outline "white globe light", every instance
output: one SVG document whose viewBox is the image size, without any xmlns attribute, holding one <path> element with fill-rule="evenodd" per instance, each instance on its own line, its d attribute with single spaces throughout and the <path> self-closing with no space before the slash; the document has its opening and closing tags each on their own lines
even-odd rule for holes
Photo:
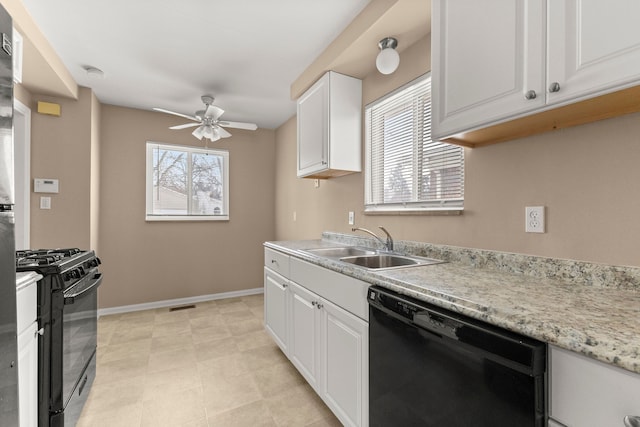
<svg viewBox="0 0 640 427">
<path fill-rule="evenodd" d="M 394 49 L 397 45 L 397 40 L 390 38 L 386 38 L 381 41 L 379 45 L 381 49 L 376 59 L 376 66 L 380 73 L 387 75 L 393 73 L 398 67 L 400 60 L 399 53 Z"/>
</svg>

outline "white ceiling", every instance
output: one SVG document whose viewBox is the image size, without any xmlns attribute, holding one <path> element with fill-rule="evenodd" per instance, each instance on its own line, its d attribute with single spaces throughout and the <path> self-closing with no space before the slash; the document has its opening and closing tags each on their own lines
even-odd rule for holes
<svg viewBox="0 0 640 427">
<path fill-rule="evenodd" d="M 224 120 L 253 122 L 262 128 L 274 129 L 295 114 L 295 102 L 290 99 L 290 85 L 342 31 L 370 0 L 158 0 L 23 0 L 25 6 L 79 85 L 91 88 L 102 103 L 148 110 L 159 107 L 190 115 L 203 107 L 199 97 L 204 94 L 214 94 L 216 104 L 225 110 Z M 86 65 L 104 70 L 105 76 L 102 80 L 89 79 L 85 71 Z"/>
</svg>

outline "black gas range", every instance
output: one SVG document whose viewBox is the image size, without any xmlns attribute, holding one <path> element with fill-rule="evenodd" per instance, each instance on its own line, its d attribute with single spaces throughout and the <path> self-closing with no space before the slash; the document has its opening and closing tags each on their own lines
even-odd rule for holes
<svg viewBox="0 0 640 427">
<path fill-rule="evenodd" d="M 38 427 L 74 426 L 80 415 L 96 373 L 96 365 L 95 356 L 97 344 L 97 289 L 103 278 L 98 268 L 101 262 L 93 251 L 85 251 L 75 248 L 65 249 L 45 249 L 21 251 L 16 251 L 16 268 L 17 272 L 34 271 L 44 276 L 38 283 L 38 305 L 37 309 L 39 333 L 38 352 Z"/>
</svg>

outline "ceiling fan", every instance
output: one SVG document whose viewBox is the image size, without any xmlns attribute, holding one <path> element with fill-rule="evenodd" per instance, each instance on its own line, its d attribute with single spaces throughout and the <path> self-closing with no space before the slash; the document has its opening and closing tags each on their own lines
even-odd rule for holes
<svg viewBox="0 0 640 427">
<path fill-rule="evenodd" d="M 188 123 L 180 125 L 172 126 L 168 129 L 183 129 L 198 126 L 192 133 L 198 139 L 206 138 L 212 141 L 216 141 L 222 138 L 227 138 L 232 135 L 223 127 L 235 128 L 249 130 L 256 130 L 258 125 L 251 123 L 224 121 L 220 120 L 221 115 L 225 112 L 220 107 L 213 105 L 214 97 L 210 95 L 204 95 L 200 98 L 205 105 L 205 109 L 196 111 L 195 115 L 191 116 L 160 108 L 153 108 L 153 110 L 174 115 L 195 121 L 195 123 Z"/>
</svg>

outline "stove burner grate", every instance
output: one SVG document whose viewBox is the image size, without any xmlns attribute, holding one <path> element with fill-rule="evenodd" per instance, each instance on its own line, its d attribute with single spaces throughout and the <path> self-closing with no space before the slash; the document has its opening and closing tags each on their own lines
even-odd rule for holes
<svg viewBox="0 0 640 427">
<path fill-rule="evenodd" d="M 40 266 L 51 265 L 65 258 L 71 257 L 82 252 L 79 248 L 62 248 L 60 249 L 48 249 L 26 250 L 22 250 L 16 251 L 16 267 L 33 266 Z"/>
</svg>

